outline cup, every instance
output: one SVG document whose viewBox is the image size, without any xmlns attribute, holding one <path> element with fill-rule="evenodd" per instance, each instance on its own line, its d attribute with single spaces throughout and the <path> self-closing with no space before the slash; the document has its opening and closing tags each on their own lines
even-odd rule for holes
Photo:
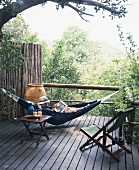
<svg viewBox="0 0 139 170">
<path fill-rule="evenodd" d="M 38 115 L 42 116 L 42 111 L 38 111 Z"/>
<path fill-rule="evenodd" d="M 33 113 L 34 116 L 38 114 L 37 113 L 35 110 Z"/>
</svg>

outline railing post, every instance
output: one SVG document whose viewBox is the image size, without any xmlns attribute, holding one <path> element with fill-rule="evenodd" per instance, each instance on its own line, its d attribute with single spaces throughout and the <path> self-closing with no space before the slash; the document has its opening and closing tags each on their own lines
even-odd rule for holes
<svg viewBox="0 0 139 170">
<path fill-rule="evenodd" d="M 129 120 L 128 124 L 127 137 L 127 144 L 132 144 L 133 134 L 133 129 L 134 125 L 131 123 L 134 122 L 135 118 L 135 112 L 136 108 L 134 106 L 134 109 L 133 109 L 131 114 L 129 114 L 129 118 L 128 122 Z"/>
</svg>

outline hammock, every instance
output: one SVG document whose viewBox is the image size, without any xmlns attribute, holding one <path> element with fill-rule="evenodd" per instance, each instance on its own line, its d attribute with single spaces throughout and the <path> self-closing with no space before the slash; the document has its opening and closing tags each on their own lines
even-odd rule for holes
<svg viewBox="0 0 139 170">
<path fill-rule="evenodd" d="M 80 107 L 84 107 L 84 108 L 75 112 L 65 113 L 64 111 L 64 113 L 53 111 L 50 109 L 53 107 L 50 107 L 42 108 L 42 112 L 44 115 L 48 115 L 52 117 L 46 121 L 49 123 L 55 125 L 60 125 L 72 120 L 73 119 L 83 115 L 84 114 L 88 112 L 97 106 L 102 102 L 103 102 L 108 99 L 120 91 L 117 91 L 113 93 L 109 95 L 108 95 L 102 99 L 94 100 L 90 102 L 84 102 L 77 104 L 72 105 L 68 105 L 68 107 L 75 107 L 79 108 Z M 9 92 L 2 88 L 2 92 L 6 94 L 18 103 L 25 109 L 28 110 L 29 106 L 33 105 L 34 109 L 40 109 L 41 107 L 39 105 L 29 101 L 23 99 Z"/>
<path fill-rule="evenodd" d="M 48 109 L 48 108 L 51 109 L 52 107 L 42 108 L 42 111 L 43 115 L 47 115 L 51 116 L 51 118 L 47 120 L 47 122 L 53 125 L 60 125 L 72 120 L 73 119 L 74 119 L 88 112 L 97 106 L 102 102 L 106 100 L 112 96 L 119 92 L 120 91 L 117 91 L 107 96 L 100 100 L 101 99 L 90 101 L 92 102 L 83 102 L 78 104 L 68 105 L 68 107 L 84 107 L 84 108 L 75 112 L 65 113 L 57 112 L 49 110 Z M 33 103 L 28 101 L 21 98 L 19 98 L 18 102 L 21 106 L 27 110 L 31 103 L 33 105 L 34 109 L 38 109 L 39 108 L 38 104 Z"/>
<path fill-rule="evenodd" d="M 45 108 L 42 108 L 42 113 L 47 115 L 52 116 L 47 122 L 54 125 L 58 125 L 63 124 L 71 120 L 83 115 L 84 114 L 88 112 L 98 105 L 99 105 L 101 101 L 99 100 L 95 100 L 91 102 L 86 103 L 88 102 L 86 102 L 82 103 L 73 105 L 67 105 L 70 107 L 84 107 L 84 108 L 75 112 L 65 113 L 66 112 L 62 113 L 53 111 L 46 110 Z M 91 104 L 88 106 L 86 105 Z"/>
<path fill-rule="evenodd" d="M 90 102 L 83 102 L 78 104 L 68 105 L 68 107 L 74 107 L 78 108 L 80 107 L 84 107 L 84 108 L 75 112 L 71 112 L 67 113 L 66 112 L 62 113 L 61 112 L 51 111 L 51 107 L 42 108 L 42 111 L 43 115 L 48 115 L 52 117 L 46 121 L 49 123 L 55 125 L 60 125 L 65 123 L 71 120 L 83 115 L 84 114 L 88 112 L 101 103 L 101 100 L 94 100 Z M 38 104 L 33 103 L 28 101 L 21 98 L 19 98 L 18 102 L 21 106 L 27 110 L 31 103 L 33 105 L 34 109 L 39 109 Z"/>
</svg>

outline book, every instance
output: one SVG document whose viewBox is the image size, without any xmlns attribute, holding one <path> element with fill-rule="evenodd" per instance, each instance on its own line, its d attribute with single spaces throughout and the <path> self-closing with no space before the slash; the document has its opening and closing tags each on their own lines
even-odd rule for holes
<svg viewBox="0 0 139 170">
<path fill-rule="evenodd" d="M 67 104 L 62 101 L 59 101 L 55 108 L 54 107 L 54 111 L 63 113 L 66 107 L 68 107 Z"/>
</svg>

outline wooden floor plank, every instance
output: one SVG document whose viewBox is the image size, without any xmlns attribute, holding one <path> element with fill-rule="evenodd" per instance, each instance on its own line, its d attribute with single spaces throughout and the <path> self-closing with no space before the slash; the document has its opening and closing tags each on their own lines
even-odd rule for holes
<svg viewBox="0 0 139 170">
<path fill-rule="evenodd" d="M 47 150 L 49 150 L 51 146 L 50 147 L 49 142 L 50 140 L 48 140 L 45 138 L 39 145 L 37 148 L 34 148 L 34 145 L 33 148 L 29 154 L 28 152 L 28 157 L 30 158 L 24 157 L 24 160 L 22 157 L 22 163 L 20 160 L 20 164 L 16 167 L 16 169 L 20 169 L 19 170 L 26 167 L 28 170 L 28 165 L 30 170 L 30 167 L 34 168 L 35 164 L 35 163 L 36 162 L 32 163 L 32 160 L 38 160 L 36 161 L 38 164 L 39 159 L 40 159 L 43 157 L 39 155 L 40 153 L 42 154 L 47 151 L 45 149 L 43 153 L 43 150 L 46 145 Z M 51 138 L 51 136 L 48 137 L 50 137 L 51 140 Z M 49 135 L 49 133 L 47 134 Z M 66 126 L 65 127 L 66 129 Z M 60 136 L 60 133 L 59 134 Z M 53 138 L 53 135 L 52 136 Z"/>
<path fill-rule="evenodd" d="M 83 163 L 82 160 L 83 158 L 81 157 L 84 157 L 83 152 L 82 152 L 78 149 L 77 149 L 74 155 L 70 164 L 69 169 L 80 169 L 78 168 L 83 169 L 84 169 L 86 164 L 85 161 Z M 92 118 L 88 125 L 93 124 L 95 122 L 96 118 L 97 117 L 93 117 L 93 120 Z M 81 145 L 79 147 L 82 145 L 82 141 L 83 141 L 83 144 L 87 139 L 84 135 L 84 137 L 81 142 L 80 141 Z M 87 156 L 88 158 L 88 154 L 85 158 L 85 160 Z"/>
<path fill-rule="evenodd" d="M 82 152 L 78 149 L 88 138 L 80 132 L 80 128 L 95 123 L 101 126 L 105 122 L 106 122 L 108 118 L 84 115 L 84 116 L 78 118 L 59 126 L 55 126 L 48 124 L 46 125 L 46 129 L 50 139 L 50 141 L 43 137 L 40 143 L 36 149 L 35 147 L 36 143 L 28 142 L 24 142 L 21 145 L 21 138 L 25 129 L 23 125 L 17 121 L 13 120 L 9 121 L 0 121 L 0 170 L 37 170 L 44 169 L 42 170 L 50 169 L 54 170 L 56 169 L 63 170 L 67 169 L 68 170 L 74 170 L 72 169 L 81 170 L 138 170 L 139 164 L 139 150 L 138 145 L 128 145 L 128 147 L 132 149 L 133 154 L 129 154 L 123 151 L 119 155 L 121 161 L 117 162 L 101 149 L 96 146 L 88 149 Z M 115 145 L 111 148 L 114 150 L 117 146 Z M 32 128 L 36 128 L 34 125 Z"/>
<path fill-rule="evenodd" d="M 76 139 L 79 133 L 79 130 L 77 130 L 80 126 L 80 124 L 83 124 L 85 120 L 85 119 L 82 118 L 84 117 L 80 117 L 80 121 L 77 122 L 75 127 L 75 125 L 69 129 L 68 130 L 67 128 L 68 132 L 66 136 L 66 140 L 64 139 L 60 145 L 59 145 L 54 154 L 55 156 L 56 154 L 55 160 L 53 159 L 54 160 L 49 160 L 45 166 L 42 168 L 45 170 L 46 168 L 51 169 L 55 169 L 60 167 L 63 161 L 63 160 L 66 156 L 69 151 L 70 153 L 70 149 L 75 141 L 77 141 L 74 139 Z M 62 150 L 60 149 L 63 148 Z"/>
<path fill-rule="evenodd" d="M 57 150 L 59 147 L 59 145 L 62 145 L 63 147 L 63 141 L 66 137 L 68 132 L 66 129 L 63 129 L 63 131 L 61 135 L 59 136 L 58 137 L 53 144 L 49 149 L 44 155 L 43 157 L 34 168 L 35 169 L 41 168 L 40 169 L 44 167 L 46 163 L 49 167 L 52 166 L 53 161 L 55 161 L 59 153 L 58 154 Z M 71 126 L 70 128 L 72 128 Z"/>
<path fill-rule="evenodd" d="M 59 160 L 58 158 L 52 167 L 52 169 L 60 168 L 61 169 L 68 169 L 68 167 L 73 156 L 73 155 L 78 148 L 79 144 L 80 127 L 84 124 L 85 124 L 86 118 L 85 120 L 83 116 L 79 123 L 76 127 L 76 128 L 72 134 L 71 138 L 70 138 L 66 144 L 66 147 L 64 148 L 59 156 Z M 65 160 L 68 160 L 66 163 Z M 72 148 L 72 152 L 71 150 Z M 75 126 L 74 127 L 75 129 Z M 65 159 L 66 158 L 68 159 Z"/>
<path fill-rule="evenodd" d="M 106 155 L 104 151 L 101 151 L 103 150 L 99 147 L 98 146 L 98 151 L 97 152 L 95 161 L 94 168 L 95 169 L 101 170 L 102 169 L 102 165 L 105 160 L 105 163 L 107 167 L 108 169 L 109 167 L 109 163 L 108 165 L 107 160 L 109 160 L 109 156 L 107 154 Z M 101 117 L 101 118 L 98 125 L 101 127 L 106 123 L 108 122 L 109 118 L 103 117 Z"/>
<path fill-rule="evenodd" d="M 85 156 L 87 157 L 88 155 L 88 159 L 85 167 L 87 169 L 94 169 L 94 166 L 97 154 L 98 150 L 98 146 L 97 146 L 90 148 L 84 151 L 83 152 L 82 156 L 86 157 Z M 101 117 L 96 117 L 95 121 L 90 124 L 96 123 L 94 124 L 100 125 L 100 123 Z M 87 140 L 87 138 L 85 135 L 85 141 L 83 143 Z"/>
<path fill-rule="evenodd" d="M 57 148 L 57 147 L 62 141 L 66 135 L 67 133 L 66 129 L 69 127 L 69 128 L 73 126 L 70 126 L 74 124 L 72 123 L 77 120 L 76 119 L 71 122 L 67 124 L 69 125 L 66 126 L 63 126 L 62 129 L 60 129 L 56 129 L 58 130 L 54 131 L 55 133 L 54 138 L 50 138 L 50 139 L 47 145 L 44 146 L 43 151 L 44 149 L 43 155 L 39 160 L 35 166 L 34 165 L 34 169 L 36 169 L 43 168 L 43 167 L 47 162 L 50 158 L 51 159 L 54 154 L 53 154 Z M 60 133 L 59 134 L 59 130 L 62 132 Z"/>
<path fill-rule="evenodd" d="M 128 161 L 127 165 L 126 163 L 127 170 L 132 170 L 130 169 L 134 170 L 133 157 L 133 155 L 126 152 L 123 152 L 124 155 L 126 159 L 125 161 L 127 162 Z M 126 144 L 126 147 L 130 149 L 131 150 L 132 150 L 131 146 L 127 146 Z M 121 167 L 124 168 L 124 167 L 125 166 Z M 120 157 L 121 159 L 121 156 Z M 122 159 L 121 160 L 122 162 Z"/>
<path fill-rule="evenodd" d="M 83 153 L 82 152 L 81 157 L 79 161 L 78 165 L 76 169 L 79 170 L 85 169 L 86 163 L 88 159 L 88 155 L 86 156 L 85 157 Z M 96 118 L 97 117 L 91 117 L 93 118 L 89 120 L 91 121 L 87 121 L 88 125 L 85 124 L 84 126 L 86 127 L 89 126 L 95 122 Z M 85 137 L 85 136 L 84 135 L 84 137 Z M 85 138 L 85 140 L 86 140 L 86 139 Z M 82 141 L 81 140 L 81 142 L 82 142 Z"/>
<path fill-rule="evenodd" d="M 131 145 L 132 151 L 132 156 L 133 162 L 134 170 L 138 170 L 139 168 L 139 144 L 137 144 L 132 146 Z"/>
</svg>

